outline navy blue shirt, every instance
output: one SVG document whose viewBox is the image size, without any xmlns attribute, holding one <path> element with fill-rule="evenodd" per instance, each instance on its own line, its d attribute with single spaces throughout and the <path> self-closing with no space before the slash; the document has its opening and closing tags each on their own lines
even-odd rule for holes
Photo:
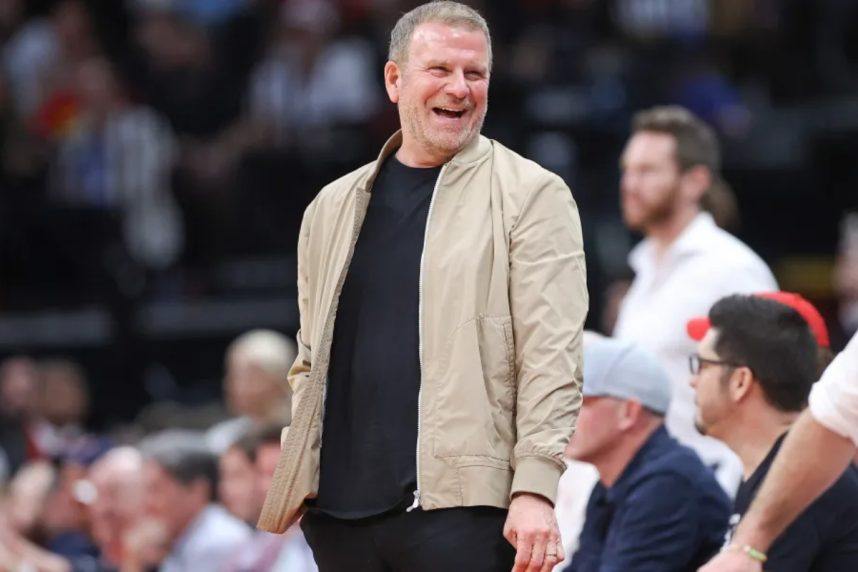
<svg viewBox="0 0 858 572">
<path fill-rule="evenodd" d="M 769 549 L 765 570 L 781 572 L 835 572 L 858 571 L 858 473 L 854 466 L 850 466 L 834 484 L 805 510 L 775 541 Z M 734 526 L 748 509 L 765 477 L 786 435 L 777 440 L 764 460 L 747 481 L 740 486 L 735 502 L 735 514 L 731 521 Z"/>
<path fill-rule="evenodd" d="M 327 387 L 321 452 L 319 493 L 313 508 L 336 518 L 355 519 L 373 516 L 412 502 L 416 484 L 416 455 L 418 424 L 418 397 L 421 379 L 418 330 L 420 265 L 429 206 L 440 168 L 414 168 L 403 165 L 394 156 L 385 161 L 374 183 L 367 211 L 341 293 L 334 327 Z"/>
<path fill-rule="evenodd" d="M 632 459 L 614 485 L 608 488 L 598 482 L 589 500 L 579 547 L 566 571 L 579 572 L 655 572 L 694 571 L 708 560 L 722 545 L 730 514 L 730 502 L 710 471 L 693 451 L 674 440 L 663 426 L 654 432 Z"/>
</svg>

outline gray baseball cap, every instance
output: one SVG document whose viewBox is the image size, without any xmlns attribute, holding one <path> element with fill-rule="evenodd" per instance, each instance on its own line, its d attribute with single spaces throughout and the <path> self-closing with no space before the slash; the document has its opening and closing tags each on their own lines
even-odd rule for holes
<svg viewBox="0 0 858 572">
<path fill-rule="evenodd" d="M 664 368 L 653 354 L 632 342 L 597 336 L 586 336 L 584 343 L 584 376 L 583 393 L 584 397 L 605 396 L 639 401 L 643 405 L 653 411 L 662 414 L 667 412 L 671 398 L 671 384 Z"/>
</svg>

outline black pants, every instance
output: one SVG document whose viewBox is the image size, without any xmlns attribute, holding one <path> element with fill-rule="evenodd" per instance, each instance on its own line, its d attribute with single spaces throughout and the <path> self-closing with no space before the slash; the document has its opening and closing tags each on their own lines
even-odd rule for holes
<svg viewBox="0 0 858 572">
<path fill-rule="evenodd" d="M 502 535 L 507 510 L 489 507 L 468 507 L 428 511 L 416 510 L 409 513 L 403 511 L 357 520 L 344 520 L 313 512 L 307 513 L 301 521 L 301 527 L 312 550 L 320 572 L 510 572 L 516 552 Z"/>
</svg>

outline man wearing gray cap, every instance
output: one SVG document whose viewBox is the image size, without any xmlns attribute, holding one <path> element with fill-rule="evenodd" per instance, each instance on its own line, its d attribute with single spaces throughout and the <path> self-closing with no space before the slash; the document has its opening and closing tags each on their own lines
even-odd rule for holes
<svg viewBox="0 0 858 572">
<path fill-rule="evenodd" d="M 669 435 L 664 425 L 664 416 L 670 403 L 670 382 L 665 371 L 653 355 L 630 342 L 604 338 L 587 338 L 584 347 L 584 401 L 576 431 L 566 451 L 570 458 L 594 464 L 599 473 L 599 480 L 589 499 L 579 548 L 567 570 L 577 572 L 606 570 L 665 571 L 694 570 L 718 549 L 727 528 L 730 511 L 728 499 L 711 472 L 691 449 L 681 445 Z"/>
</svg>

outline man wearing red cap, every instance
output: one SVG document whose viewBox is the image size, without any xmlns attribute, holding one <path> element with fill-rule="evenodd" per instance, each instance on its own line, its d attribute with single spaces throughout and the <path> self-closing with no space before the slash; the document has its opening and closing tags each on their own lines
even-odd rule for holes
<svg viewBox="0 0 858 572">
<path fill-rule="evenodd" d="M 744 478 L 734 503 L 733 527 L 748 509 L 791 427 L 804 408 L 819 369 L 818 348 L 829 343 L 824 321 L 812 306 L 800 296 L 784 293 L 767 293 L 758 295 L 734 295 L 723 298 L 712 307 L 707 318 L 693 319 L 688 325 L 688 333 L 699 342 L 698 351 L 689 360 L 697 409 L 695 423 L 700 431 L 725 443 L 742 461 Z M 782 571 L 829 571 L 858 570 L 858 472 L 850 467 L 840 475 L 839 479 L 788 528 L 775 540 L 766 554 L 763 547 L 728 537 L 726 549 L 759 566 L 766 562 L 766 569 Z"/>
<path fill-rule="evenodd" d="M 778 538 L 788 525 L 835 482 L 850 464 L 858 446 L 858 335 L 856 335 L 826 370 L 811 392 L 809 408 L 803 412 L 786 439 L 749 511 L 744 516 L 733 537 L 733 543 L 740 546 L 748 546 L 760 551 L 768 550 L 773 541 Z M 723 551 L 700 572 L 761 572 L 762 564 L 742 552 Z"/>
<path fill-rule="evenodd" d="M 769 292 L 756 292 L 754 296 L 773 300 L 790 307 L 799 313 L 810 329 L 817 343 L 818 349 L 818 365 L 821 374 L 831 362 L 833 355 L 831 351 L 829 334 L 824 319 L 816 308 L 808 301 L 798 294 L 782 291 L 771 291 Z M 711 325 L 709 317 L 692 318 L 686 325 L 686 330 L 692 339 L 698 341 L 702 340 Z"/>
</svg>

